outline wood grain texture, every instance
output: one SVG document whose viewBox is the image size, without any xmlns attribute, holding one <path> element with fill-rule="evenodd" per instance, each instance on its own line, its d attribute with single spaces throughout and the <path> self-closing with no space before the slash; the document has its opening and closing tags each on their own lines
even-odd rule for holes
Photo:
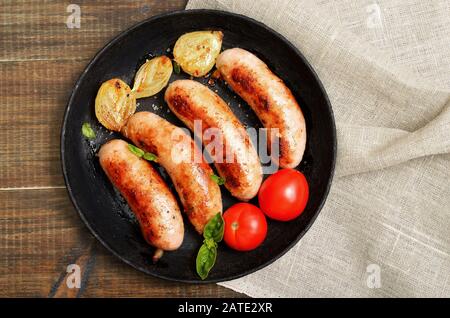
<svg viewBox="0 0 450 318">
<path fill-rule="evenodd" d="M 58 1 L 0 0 L 0 75 L 2 79 L 0 86 L 0 202 L 0 297 L 7 297 L 224 297 L 243 296 L 232 291 L 216 285 L 199 285 L 172 283 L 145 275 L 116 259 L 96 241 L 79 218 L 68 198 L 61 173 L 59 140 L 62 118 L 72 87 L 87 63 L 111 38 L 132 25 L 152 15 L 185 8 L 186 0 L 136 1 L 75 1 L 81 7 L 81 29 L 69 29 L 66 25 L 68 2 Z M 68 265 L 74 263 L 80 265 L 82 281 L 81 289 L 68 289 L 66 282 L 70 275 L 66 270 Z"/>
<path fill-rule="evenodd" d="M 114 257 L 95 240 L 75 212 L 69 200 L 65 189 L 43 189 L 30 191 L 18 190 L 0 191 L 0 209 L 1 213 L 0 232 L 0 297 L 171 297 L 233 297 L 239 294 L 214 284 L 208 285 L 183 284 L 169 282 L 151 277 L 135 270 Z M 81 271 L 81 289 L 68 289 L 66 282 L 68 276 L 66 271 L 69 264 L 79 264 Z"/>
<path fill-rule="evenodd" d="M 73 86 L 80 73 L 88 61 L 52 61 L 25 61 L 0 63 L 0 73 L 3 78 L 8 78 L 0 86 L 0 125 L 4 128 L 0 130 L 0 164 L 1 188 L 36 187 L 64 186 L 60 166 L 59 145 L 60 129 L 65 108 Z"/>
<path fill-rule="evenodd" d="M 0 61 L 35 60 L 65 60 L 84 59 L 92 57 L 109 39 L 140 21 L 157 14 L 175 10 L 180 10 L 184 8 L 187 1 L 181 0 L 140 0 L 126 1 L 94 0 L 60 1 L 48 0 L 44 1 L 28 0 L 2 0 L 0 14 L 1 27 L 0 32 Z M 81 10 L 80 28 L 67 28 L 66 23 L 69 14 L 66 7 L 71 3 L 79 5 Z"/>
</svg>

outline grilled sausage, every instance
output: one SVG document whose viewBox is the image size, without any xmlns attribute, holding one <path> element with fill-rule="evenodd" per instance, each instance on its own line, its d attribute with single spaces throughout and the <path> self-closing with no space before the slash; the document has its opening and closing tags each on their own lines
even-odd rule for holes
<svg viewBox="0 0 450 318">
<path fill-rule="evenodd" d="M 176 250 L 182 243 L 184 235 L 184 226 L 182 216 L 176 200 L 166 184 L 149 162 L 139 158 L 129 150 L 127 142 L 115 138 L 102 146 L 99 152 L 99 160 L 101 166 L 110 180 L 126 200 L 134 213 L 139 223 L 143 235 L 146 241 L 151 245 L 162 250 Z M 158 250 L 155 256 L 160 257 L 160 251 Z"/>
<path fill-rule="evenodd" d="M 177 117 L 187 125 L 194 132 L 194 121 L 200 122 L 203 135 L 202 139 L 214 162 L 219 175 L 225 179 L 225 185 L 232 195 L 241 200 L 248 200 L 254 197 L 257 193 L 262 181 L 262 168 L 256 151 L 245 129 L 224 101 L 207 87 L 195 81 L 189 80 L 178 80 L 169 85 L 165 93 L 165 100 Z M 214 138 L 207 138 L 208 131 Z M 207 142 L 211 139 L 211 144 Z M 208 148 L 208 144 L 213 145 Z"/>
<path fill-rule="evenodd" d="M 198 232 L 202 233 L 205 226 L 210 219 L 218 213 L 222 213 L 222 204 L 220 188 L 212 179 L 213 171 L 205 161 L 200 150 L 189 135 L 182 129 L 170 123 L 157 115 L 150 112 L 139 112 L 131 116 L 121 132 L 137 146 L 156 155 L 159 163 L 166 170 L 174 184 L 188 218 Z"/>
<path fill-rule="evenodd" d="M 279 128 L 279 165 L 283 168 L 292 168 L 297 166 L 301 161 L 305 149 L 306 139 L 306 129 L 305 120 L 301 110 L 292 93 L 283 82 L 268 68 L 266 64 L 253 54 L 245 50 L 238 48 L 235 48 L 226 50 L 220 54 L 216 61 L 216 66 L 222 76 L 233 90 L 245 100 L 249 104 L 266 128 Z M 269 133 L 269 151 L 272 143 Z M 272 155 L 273 159 L 277 160 L 276 156 Z"/>
</svg>

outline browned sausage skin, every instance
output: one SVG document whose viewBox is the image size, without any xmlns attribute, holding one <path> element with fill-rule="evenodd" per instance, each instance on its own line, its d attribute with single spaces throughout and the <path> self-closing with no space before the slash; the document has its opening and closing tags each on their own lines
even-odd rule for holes
<svg viewBox="0 0 450 318">
<path fill-rule="evenodd" d="M 218 213 L 222 213 L 222 202 L 220 188 L 212 179 L 213 171 L 204 160 L 201 152 L 192 139 L 185 131 L 155 114 L 148 112 L 139 112 L 131 116 L 121 132 L 137 146 L 156 155 L 159 163 L 167 172 L 172 180 L 188 218 L 198 232 L 202 233 L 205 226 L 210 219 Z"/>
<path fill-rule="evenodd" d="M 279 128 L 279 165 L 283 168 L 292 168 L 297 166 L 301 161 L 305 149 L 306 139 L 306 129 L 305 120 L 301 110 L 292 93 L 281 80 L 268 68 L 266 64 L 253 54 L 245 50 L 238 48 L 235 48 L 226 50 L 220 54 L 216 61 L 216 66 L 222 76 L 233 90 L 238 94 L 249 104 L 266 128 Z M 268 143 L 270 148 L 271 142 Z"/>
<path fill-rule="evenodd" d="M 126 142 L 122 140 L 116 139 L 108 142 L 101 147 L 98 155 L 101 166 L 110 180 L 126 200 L 134 213 L 139 223 L 143 235 L 146 241 L 151 245 L 159 249 L 168 251 L 177 249 L 182 243 L 184 235 L 184 226 L 182 216 L 176 200 L 161 177 L 151 165 L 151 164 L 131 153 Z"/>
<path fill-rule="evenodd" d="M 248 200 L 254 197 L 257 193 L 262 181 L 262 168 L 256 151 L 244 127 L 232 112 L 228 106 L 220 97 L 205 86 L 195 81 L 189 80 L 179 80 L 170 84 L 165 93 L 165 100 L 176 116 L 188 126 L 194 132 L 194 121 L 200 121 L 202 130 L 205 135 L 208 130 L 217 132 L 214 142 L 220 142 L 220 146 L 208 150 L 208 138 L 201 138 L 213 159 L 219 175 L 225 179 L 225 185 L 232 195 L 241 200 Z"/>
</svg>

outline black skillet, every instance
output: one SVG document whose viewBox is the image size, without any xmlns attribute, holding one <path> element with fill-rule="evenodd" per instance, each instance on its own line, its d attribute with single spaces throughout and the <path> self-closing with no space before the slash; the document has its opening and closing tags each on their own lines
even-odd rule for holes
<svg viewBox="0 0 450 318">
<path fill-rule="evenodd" d="M 268 221 L 268 234 L 264 243 L 254 251 L 242 253 L 231 250 L 224 243 L 220 244 L 216 264 L 204 282 L 216 282 L 234 279 L 251 273 L 268 265 L 280 257 L 296 244 L 313 223 L 324 203 L 329 190 L 334 170 L 336 151 L 336 136 L 333 113 L 325 91 L 316 74 L 301 53 L 283 37 L 263 24 L 244 16 L 213 10 L 191 10 L 169 13 L 153 17 L 140 23 L 116 37 L 100 51 L 88 65 L 75 85 L 66 110 L 61 135 L 61 148 L 62 168 L 69 195 L 81 218 L 97 239 L 116 256 L 136 269 L 157 277 L 182 282 L 202 282 L 195 272 L 195 257 L 202 240 L 185 218 L 186 231 L 183 244 L 177 251 L 165 253 L 162 259 L 155 265 L 151 262 L 154 249 L 147 244 L 142 237 L 134 217 L 126 203 L 109 182 L 99 165 L 96 153 L 101 145 L 113 138 L 123 138 L 118 134 L 109 132 L 97 122 L 94 112 L 94 100 L 101 83 L 114 77 L 119 77 L 131 86 L 136 70 L 148 56 L 165 54 L 169 56 L 175 42 L 180 35 L 196 30 L 220 30 L 224 33 L 223 48 L 239 47 L 249 50 L 265 61 L 276 74 L 281 77 L 294 94 L 301 106 L 306 119 L 308 140 L 304 158 L 298 169 L 305 174 L 310 186 L 310 198 L 303 215 L 290 222 Z M 249 107 L 224 84 L 219 82 L 213 88 L 227 102 L 240 120 L 248 126 L 261 127 L 260 123 Z M 154 97 L 139 99 L 137 111 L 152 111 L 178 126 L 184 126 L 168 109 L 163 100 L 164 90 Z M 96 139 L 91 142 L 86 140 L 81 133 L 81 125 L 88 121 L 97 133 Z M 222 186 L 224 210 L 237 202 Z M 185 74 L 173 74 L 171 80 L 189 77 Z M 173 186 L 163 169 L 158 168 L 168 184 Z M 204 83 L 208 80 L 201 77 L 200 82 Z"/>
</svg>

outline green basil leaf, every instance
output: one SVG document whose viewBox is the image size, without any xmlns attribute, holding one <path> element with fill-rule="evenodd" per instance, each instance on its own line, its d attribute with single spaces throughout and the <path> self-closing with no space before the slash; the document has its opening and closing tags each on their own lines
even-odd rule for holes
<svg viewBox="0 0 450 318">
<path fill-rule="evenodd" d="M 141 149 L 131 144 L 128 144 L 128 147 L 130 151 L 138 157 L 140 158 L 144 156 L 145 152 Z"/>
<path fill-rule="evenodd" d="M 82 134 L 88 139 L 93 139 L 97 136 L 96 135 L 94 131 L 91 127 L 89 123 L 85 122 L 87 123 L 83 123 L 82 128 Z"/>
<path fill-rule="evenodd" d="M 211 239 L 208 238 L 204 240 L 204 244 L 210 249 L 215 248 L 217 248 L 217 243 L 212 239 Z"/>
<path fill-rule="evenodd" d="M 148 161 L 153 161 L 157 162 L 158 159 L 156 155 L 152 153 L 146 152 L 143 156 L 144 159 Z"/>
<path fill-rule="evenodd" d="M 217 213 L 205 226 L 203 234 L 205 239 L 211 239 L 215 242 L 219 242 L 223 239 L 224 231 L 224 221 L 222 216 L 221 213 Z"/>
<path fill-rule="evenodd" d="M 223 185 L 225 183 L 225 179 L 218 176 L 214 174 L 213 174 L 209 177 L 211 177 L 211 179 L 219 185 Z"/>
<path fill-rule="evenodd" d="M 180 74 L 181 71 L 180 66 L 174 59 L 173 62 L 173 69 L 176 74 Z"/>
<path fill-rule="evenodd" d="M 196 262 L 196 269 L 197 273 L 200 277 L 202 280 L 206 279 L 211 269 L 214 265 L 216 260 L 217 254 L 217 249 L 214 245 L 211 249 L 206 243 L 201 246 L 197 255 Z"/>
</svg>

